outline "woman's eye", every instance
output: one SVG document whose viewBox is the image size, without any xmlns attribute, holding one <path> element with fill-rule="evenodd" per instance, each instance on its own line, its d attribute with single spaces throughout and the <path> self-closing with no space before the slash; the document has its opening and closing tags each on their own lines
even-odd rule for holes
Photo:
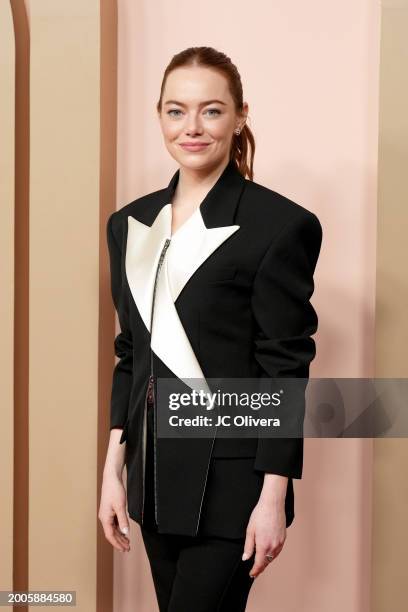
<svg viewBox="0 0 408 612">
<path fill-rule="evenodd" d="M 211 113 L 213 112 L 219 115 L 220 114 L 222 113 L 217 109 L 213 108 L 211 109 L 207 109 L 206 113 L 207 112 Z"/>
<path fill-rule="evenodd" d="M 205 113 L 210 113 L 210 116 L 215 116 L 213 115 L 215 112 L 215 115 L 220 115 L 221 113 L 221 111 L 215 108 L 210 108 L 205 111 Z M 182 111 L 178 109 L 170 109 L 167 114 L 174 117 L 178 117 L 179 115 L 176 113 L 181 113 Z"/>
</svg>

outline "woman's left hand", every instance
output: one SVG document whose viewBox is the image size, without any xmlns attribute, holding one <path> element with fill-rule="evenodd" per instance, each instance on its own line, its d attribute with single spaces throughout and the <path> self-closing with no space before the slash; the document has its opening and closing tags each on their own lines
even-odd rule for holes
<svg viewBox="0 0 408 612">
<path fill-rule="evenodd" d="M 263 500 L 261 497 L 251 514 L 246 531 L 243 560 L 250 558 L 255 550 L 256 553 L 254 563 L 250 571 L 250 576 L 255 578 L 271 563 L 266 557 L 267 554 L 271 554 L 275 559 L 282 549 L 286 538 L 286 519 L 284 499 L 270 500 Z"/>
</svg>

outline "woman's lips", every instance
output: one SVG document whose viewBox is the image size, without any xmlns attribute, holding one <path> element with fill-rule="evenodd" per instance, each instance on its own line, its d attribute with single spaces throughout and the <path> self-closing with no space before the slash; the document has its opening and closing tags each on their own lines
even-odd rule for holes
<svg viewBox="0 0 408 612">
<path fill-rule="evenodd" d="M 210 143 L 205 143 L 189 144 L 185 144 L 181 143 L 180 146 L 185 150 L 194 152 L 202 150 L 207 147 Z"/>
</svg>

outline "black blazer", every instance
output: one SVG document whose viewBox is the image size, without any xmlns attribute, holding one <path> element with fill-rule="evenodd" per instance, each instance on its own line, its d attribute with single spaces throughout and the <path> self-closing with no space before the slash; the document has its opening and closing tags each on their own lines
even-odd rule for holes
<svg viewBox="0 0 408 612">
<path fill-rule="evenodd" d="M 157 393 L 157 378 L 218 378 L 309 377 L 309 365 L 316 353 L 313 335 L 317 331 L 318 317 L 310 301 L 314 288 L 313 276 L 322 243 L 322 227 L 316 215 L 280 194 L 243 177 L 232 160 L 201 203 L 190 229 L 197 238 L 187 243 L 193 257 L 186 257 L 186 270 L 173 287 L 176 297 L 171 298 L 163 270 L 163 262 L 171 247 L 171 201 L 179 176 L 178 169 L 167 187 L 138 198 L 112 214 L 106 224 L 110 259 L 112 296 L 118 315 L 121 331 L 115 339 L 115 353 L 119 360 L 114 368 L 110 410 L 110 428 L 123 428 L 121 443 L 126 442 L 127 491 L 129 516 L 142 524 L 145 494 L 146 410 L 150 374 L 153 370 L 153 397 Z M 288 526 L 293 519 L 293 478 L 301 479 L 303 462 L 303 438 L 230 438 L 172 439 L 155 436 L 155 507 L 160 533 L 198 534 L 210 465 L 218 458 L 252 458 L 259 493 L 264 471 L 289 476 L 286 510 Z M 155 314 L 152 338 L 150 332 L 153 294 Z"/>
</svg>

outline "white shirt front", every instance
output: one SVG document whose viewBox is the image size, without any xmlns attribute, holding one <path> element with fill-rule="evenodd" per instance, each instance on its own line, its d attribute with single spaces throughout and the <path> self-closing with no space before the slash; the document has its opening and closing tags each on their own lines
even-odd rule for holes
<svg viewBox="0 0 408 612">
<path fill-rule="evenodd" d="M 175 232 L 171 237 L 171 241 L 165 257 L 170 289 L 174 302 L 176 300 L 187 279 L 191 274 L 191 267 L 199 257 L 205 237 L 202 218 L 198 207 L 190 216 Z"/>
</svg>

